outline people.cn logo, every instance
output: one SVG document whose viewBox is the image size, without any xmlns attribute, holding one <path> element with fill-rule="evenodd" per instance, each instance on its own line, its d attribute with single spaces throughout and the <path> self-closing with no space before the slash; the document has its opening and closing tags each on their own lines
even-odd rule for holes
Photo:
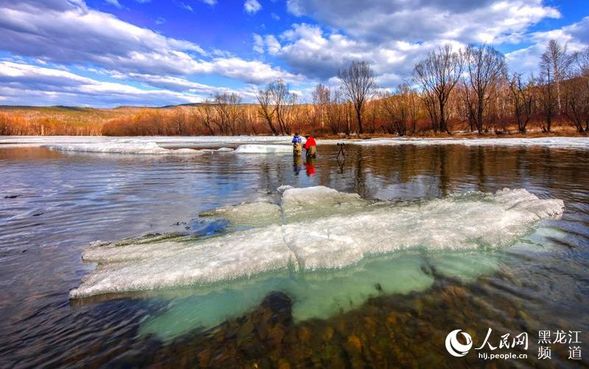
<svg viewBox="0 0 589 369">
<path fill-rule="evenodd" d="M 462 357 L 466 355 L 472 347 L 473 343 L 472 338 L 469 334 L 465 332 L 460 329 L 457 329 L 450 332 L 447 336 L 445 341 L 445 345 L 446 349 L 452 356 L 457 357 Z M 466 341 L 465 345 L 458 341 L 458 336 L 460 333 Z"/>
</svg>

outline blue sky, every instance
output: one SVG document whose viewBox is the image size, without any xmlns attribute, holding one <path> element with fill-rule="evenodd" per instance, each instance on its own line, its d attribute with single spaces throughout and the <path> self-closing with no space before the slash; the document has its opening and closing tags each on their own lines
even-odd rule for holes
<svg viewBox="0 0 589 369">
<path fill-rule="evenodd" d="M 380 88 L 389 89 L 411 78 L 413 65 L 431 51 L 445 44 L 459 48 L 471 43 L 489 43 L 504 53 L 511 71 L 535 73 L 539 57 L 549 39 L 554 38 L 566 45 L 570 52 L 582 50 L 589 45 L 589 1 L 523 0 L 321 0 L 31 0 L 0 0 L 0 104 L 21 105 L 84 105 L 102 107 L 125 105 L 147 105 L 152 106 L 204 101 L 217 93 L 236 92 L 246 101 L 254 101 L 256 91 L 273 80 L 284 79 L 302 101 L 309 100 L 312 89 L 318 82 L 337 87 L 336 71 L 356 59 L 371 62 Z"/>
</svg>

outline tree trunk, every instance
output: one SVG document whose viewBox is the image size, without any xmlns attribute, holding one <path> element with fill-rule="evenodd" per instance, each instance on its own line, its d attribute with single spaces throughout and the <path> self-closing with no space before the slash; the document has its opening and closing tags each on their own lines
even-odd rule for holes
<svg viewBox="0 0 589 369">
<path fill-rule="evenodd" d="M 361 111 L 362 109 L 360 105 L 360 107 L 356 106 L 356 112 L 358 123 L 358 128 L 359 134 L 361 134 L 363 133 L 362 116 Z"/>
</svg>

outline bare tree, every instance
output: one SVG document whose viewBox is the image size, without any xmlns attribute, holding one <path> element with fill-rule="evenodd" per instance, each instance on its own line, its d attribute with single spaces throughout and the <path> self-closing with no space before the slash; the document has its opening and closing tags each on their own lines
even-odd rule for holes
<svg viewBox="0 0 589 369">
<path fill-rule="evenodd" d="M 259 112 L 263 119 L 265 120 L 273 135 L 277 135 L 278 131 L 274 125 L 275 119 L 275 107 L 271 104 L 273 104 L 273 99 L 272 94 L 269 88 L 258 91 L 257 98 L 259 105 Z"/>
<path fill-rule="evenodd" d="M 314 123 L 322 128 L 324 127 L 329 104 L 331 96 L 331 92 L 329 88 L 322 84 L 318 84 L 312 94 L 313 99 L 314 111 Z"/>
<path fill-rule="evenodd" d="M 580 78 L 575 78 L 570 80 L 564 85 L 565 109 L 565 114 L 573 123 L 578 132 L 581 133 L 585 132 L 588 127 L 589 129 L 589 87 L 586 81 Z M 582 128 L 584 124 L 587 128 Z"/>
<path fill-rule="evenodd" d="M 274 135 L 281 134 L 290 134 L 291 129 L 288 120 L 288 116 L 293 110 L 296 103 L 296 96 L 290 92 L 287 84 L 282 80 L 276 80 L 268 85 L 265 89 L 258 92 L 257 98 L 260 110 L 260 114 L 265 120 Z"/>
<path fill-rule="evenodd" d="M 551 128 L 552 122 L 557 110 L 557 100 L 556 87 L 553 72 L 551 65 L 542 61 L 540 64 L 540 77 L 539 82 L 540 86 L 539 90 L 540 94 L 540 102 L 544 123 L 542 129 L 545 132 L 551 132 Z"/>
<path fill-rule="evenodd" d="M 214 118 L 215 112 L 212 104 L 209 100 L 205 100 L 200 106 L 201 120 L 204 126 L 208 132 L 211 136 L 215 135 L 214 124 Z"/>
<path fill-rule="evenodd" d="M 453 51 L 449 44 L 435 51 L 430 52 L 428 56 L 416 65 L 414 71 L 415 80 L 422 86 L 424 98 L 429 113 L 432 120 L 432 127 L 434 131 L 444 131 L 449 132 L 447 124 L 448 113 L 446 109 L 450 95 L 460 78 L 463 69 L 463 65 L 460 53 Z"/>
<path fill-rule="evenodd" d="M 589 132 L 589 48 L 586 49 L 574 55 L 575 60 L 574 67 L 571 68 L 571 77 L 564 85 L 565 114 L 573 123 L 579 133 Z"/>
<path fill-rule="evenodd" d="M 514 115 L 518 125 L 518 131 L 521 133 L 526 133 L 528 123 L 532 116 L 534 103 L 532 90 L 534 87 L 534 82 L 531 77 L 527 83 L 522 80 L 522 75 L 518 73 L 514 73 L 509 82 L 509 89 L 511 97 Z"/>
<path fill-rule="evenodd" d="M 507 71 L 506 63 L 502 54 L 490 46 L 474 46 L 472 45 L 467 47 L 464 56 L 467 74 L 467 96 L 471 97 L 469 92 L 473 93 L 472 98 L 468 98 L 469 110 L 472 114 L 472 118 L 479 133 L 482 133 L 484 126 L 484 119 L 487 105 L 492 96 L 491 93 L 500 81 L 505 78 Z"/>
<path fill-rule="evenodd" d="M 216 113 L 215 118 L 215 122 L 222 135 L 235 135 L 240 122 L 239 122 L 241 113 L 240 112 L 239 106 L 241 99 L 238 94 L 233 93 L 215 94 L 214 101 L 214 106 Z"/>
<path fill-rule="evenodd" d="M 347 134 L 350 134 L 347 125 L 347 116 L 346 112 L 347 108 L 347 104 L 343 104 L 342 93 L 340 90 L 334 90 L 332 93 L 330 90 L 329 102 L 327 108 L 327 123 L 330 129 L 333 134 L 337 134 L 346 131 Z"/>
<path fill-rule="evenodd" d="M 367 62 L 363 61 L 353 61 L 349 67 L 338 72 L 338 76 L 342 82 L 343 91 L 352 103 L 355 111 L 358 124 L 358 129 L 359 133 L 363 133 L 363 118 L 362 114 L 366 101 L 370 96 L 375 86 L 374 74 Z"/>
<path fill-rule="evenodd" d="M 415 134 L 416 132 L 416 127 L 419 110 L 418 101 L 418 96 L 415 90 L 407 83 L 404 83 L 399 86 L 399 91 L 403 98 L 404 103 L 407 107 L 409 123 L 412 128 L 412 133 Z"/>
<path fill-rule="evenodd" d="M 388 133 L 395 133 L 401 136 L 406 135 L 410 125 L 415 133 L 416 128 L 417 112 L 416 97 L 414 92 L 408 84 L 404 83 L 397 87 L 396 91 L 392 94 L 387 92 L 382 96 L 383 109 L 389 123 L 389 125 L 385 128 Z"/>
<path fill-rule="evenodd" d="M 562 112 L 561 85 L 562 81 L 568 77 L 569 69 L 574 60 L 573 56 L 567 53 L 567 47 L 561 45 L 555 40 L 549 40 L 547 47 L 541 58 L 541 71 L 545 73 L 544 77 L 546 78 L 551 77 L 545 81 L 548 83 L 554 83 L 556 86 L 556 101 L 558 112 Z M 549 74 L 545 74 L 547 70 L 551 70 Z"/>
<path fill-rule="evenodd" d="M 576 59 L 579 72 L 579 73 L 583 78 L 588 79 L 589 79 L 589 47 L 587 47 L 576 55 Z"/>
<path fill-rule="evenodd" d="M 281 80 L 276 81 L 271 83 L 268 87 L 270 91 L 272 96 L 275 109 L 276 118 L 282 134 L 290 134 L 290 130 L 286 120 L 288 105 L 293 103 L 294 95 L 291 94 L 288 87 L 285 82 Z"/>
</svg>

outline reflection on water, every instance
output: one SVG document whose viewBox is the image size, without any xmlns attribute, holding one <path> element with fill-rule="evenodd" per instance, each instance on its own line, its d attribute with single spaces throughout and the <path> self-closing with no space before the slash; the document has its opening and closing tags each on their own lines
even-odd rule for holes
<svg viewBox="0 0 589 369">
<path fill-rule="evenodd" d="M 538 329 L 583 330 L 583 342 L 588 342 L 589 262 L 589 152 L 552 149 L 405 145 L 363 147 L 347 146 L 343 161 L 337 146 L 319 146 L 319 156 L 311 163 L 284 155 L 245 155 L 218 153 L 188 157 L 142 157 L 122 155 L 65 154 L 37 148 L 0 149 L 0 341 L 0 367 L 99 367 L 108 363 L 141 366 L 156 362 L 169 367 L 195 366 L 330 367 L 472 367 L 487 364 L 470 355 L 462 360 L 450 359 L 442 344 L 448 331 L 463 327 L 479 343 L 488 327 L 501 332 L 530 332 L 531 338 Z M 252 306 L 245 315 L 238 315 L 210 330 L 196 329 L 164 344 L 154 332 L 186 328 L 192 320 L 209 315 L 197 311 L 221 308 L 188 292 L 165 296 L 145 295 L 70 305 L 68 294 L 94 266 L 81 263 L 81 252 L 93 240 L 112 241 L 154 233 L 207 234 L 223 227 L 202 228 L 197 215 L 203 211 L 274 195 L 281 184 L 302 187 L 324 185 L 342 191 L 359 193 L 364 198 L 397 201 L 437 198 L 469 190 L 493 192 L 504 187 L 524 188 L 543 198 L 563 198 L 567 209 L 562 219 L 550 223 L 546 234 L 536 234 L 488 259 L 472 254 L 472 269 L 457 256 L 426 255 L 419 261 L 428 281 L 402 292 L 385 284 L 402 285 L 383 259 L 380 268 L 358 269 L 340 280 L 331 278 L 328 283 L 308 281 L 308 300 L 293 300 L 285 281 L 268 279 L 264 288 L 236 288 L 222 308 L 228 309 L 240 303 Z M 323 301 L 316 296 L 338 293 L 347 277 L 356 282 L 349 309 L 306 321 L 305 316 Z M 528 359 L 517 362 L 521 367 L 568 367 L 566 347 L 553 347 L 553 361 L 537 361 L 537 343 L 532 339 Z M 493 361 L 496 367 L 513 367 L 515 362 Z"/>
</svg>

